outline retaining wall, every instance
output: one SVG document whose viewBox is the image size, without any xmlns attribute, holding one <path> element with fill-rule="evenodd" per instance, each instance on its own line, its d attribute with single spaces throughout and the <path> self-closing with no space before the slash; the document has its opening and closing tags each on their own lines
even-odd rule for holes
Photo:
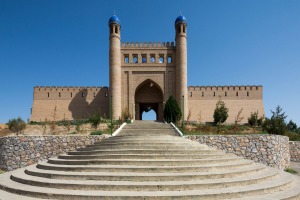
<svg viewBox="0 0 300 200">
<path fill-rule="evenodd" d="M 229 153 L 233 153 L 244 158 L 253 160 L 253 161 L 262 163 L 266 165 L 280 169 L 284 169 L 290 166 L 290 161 L 289 138 L 285 136 L 273 135 L 202 135 L 198 136 L 186 136 L 185 137 L 198 142 L 202 144 L 206 144 L 209 146 L 216 147 Z"/>
<path fill-rule="evenodd" d="M 69 135 L 67 136 L 12 136 L 4 137 L 0 138 L 0 169 L 8 171 L 27 166 L 38 162 L 76 149 L 77 148 L 92 144 L 96 142 L 100 141 L 109 136 L 101 135 L 97 136 L 83 135 Z"/>
<path fill-rule="evenodd" d="M 293 161 L 300 162 L 300 141 L 291 141 L 289 142 L 290 156 L 291 156 L 290 160 Z"/>
</svg>

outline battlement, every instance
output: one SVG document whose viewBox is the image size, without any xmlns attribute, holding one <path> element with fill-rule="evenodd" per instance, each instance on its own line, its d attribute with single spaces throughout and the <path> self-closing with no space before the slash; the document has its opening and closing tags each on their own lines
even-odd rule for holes
<svg viewBox="0 0 300 200">
<path fill-rule="evenodd" d="M 173 42 L 125 42 L 127 43 L 123 42 L 122 41 L 121 48 L 131 49 L 129 48 L 173 48 L 171 49 L 175 48 L 175 43 Z"/>
<path fill-rule="evenodd" d="M 58 91 L 58 90 L 62 91 L 66 91 L 73 90 L 73 91 L 78 90 L 96 90 L 96 91 L 98 90 L 105 89 L 109 90 L 107 86 L 102 87 L 98 86 L 92 86 L 88 87 L 84 86 L 34 86 L 34 91 L 40 91 L 44 90 L 44 91 L 48 90 L 52 91 L 53 90 Z"/>
<path fill-rule="evenodd" d="M 245 85 L 247 86 L 242 85 L 240 86 L 188 86 L 188 91 L 228 91 L 243 90 L 247 91 L 258 90 L 262 90 L 262 86 L 260 85 Z"/>
<path fill-rule="evenodd" d="M 250 100 L 253 99 L 262 99 L 262 93 L 263 87 L 260 85 L 256 86 L 254 85 L 250 86 L 248 85 L 246 86 L 189 86 L 188 89 L 188 94 L 190 99 L 207 99 L 205 100 L 213 99 L 217 99 L 219 98 L 231 100 L 246 99 Z"/>
</svg>

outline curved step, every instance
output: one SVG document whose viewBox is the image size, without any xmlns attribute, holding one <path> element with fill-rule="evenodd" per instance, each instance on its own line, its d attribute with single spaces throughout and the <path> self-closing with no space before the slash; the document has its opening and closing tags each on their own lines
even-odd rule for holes
<svg viewBox="0 0 300 200">
<path fill-rule="evenodd" d="M 190 165 L 197 165 L 209 163 L 213 164 L 214 163 L 226 163 L 236 161 L 242 159 L 236 156 L 232 157 L 226 157 L 225 155 L 225 158 L 213 159 L 97 159 L 75 160 L 71 160 L 52 158 L 48 159 L 48 162 L 54 164 L 61 164 L 82 165 L 96 165 L 94 164 L 103 165 L 139 165 L 137 166 L 146 165 L 151 166 L 155 165 L 155 166 L 159 165 L 163 166 L 166 165 L 175 166 L 186 165 L 187 163 Z"/>
<path fill-rule="evenodd" d="M 58 159 L 73 159 L 77 160 L 96 159 L 179 159 L 189 157 L 189 159 L 194 159 L 215 158 L 222 158 L 226 155 L 222 154 L 201 154 L 197 155 L 179 154 L 110 154 L 100 155 L 102 154 L 94 155 L 68 155 L 64 154 L 58 156 Z"/>
<path fill-rule="evenodd" d="M 118 181 L 179 181 L 195 180 L 206 179 L 229 178 L 245 175 L 249 175 L 252 173 L 259 172 L 265 169 L 265 166 L 256 164 L 251 167 L 252 168 L 247 167 L 238 169 L 230 170 L 225 170 L 202 172 L 196 172 L 158 173 L 154 172 L 150 173 L 126 172 L 70 172 L 49 170 L 45 170 L 39 169 L 34 166 L 28 167 L 25 169 L 25 173 L 29 175 L 41 177 L 57 179 L 76 180 L 95 180 Z"/>
<path fill-rule="evenodd" d="M 85 190 L 112 191 L 165 191 L 188 190 L 194 190 L 213 189 L 228 187 L 233 187 L 245 185 L 257 184 L 274 179 L 274 178 L 278 177 L 278 172 L 273 170 L 263 170 L 262 172 L 251 175 L 251 177 L 246 176 L 238 177 L 215 179 L 206 179 L 186 181 L 162 181 L 158 182 L 156 181 L 142 182 L 120 181 L 106 181 L 84 180 L 72 180 L 72 182 L 68 181 L 70 180 L 53 179 L 31 176 L 26 174 L 22 171 L 14 172 L 11 177 L 11 179 L 17 182 L 30 185 L 42 187 L 58 188 L 62 189 Z"/>
<path fill-rule="evenodd" d="M 104 191 L 84 190 L 86 191 L 78 190 L 73 190 L 52 188 L 48 188 L 26 185 L 13 181 L 9 179 L 10 173 L 5 174 L 7 182 L 0 181 L 0 188 L 10 192 L 24 195 L 28 196 L 32 196 L 40 198 L 51 198 L 76 200 L 99 199 L 160 199 L 164 200 L 167 199 L 214 199 L 237 198 L 241 198 L 246 196 L 255 195 L 260 195 L 280 191 L 287 188 L 293 184 L 293 178 L 289 175 L 280 173 L 280 178 L 276 179 L 276 181 L 269 181 L 259 184 L 231 187 L 227 188 L 209 189 L 204 190 L 170 191 L 122 191 L 116 192 L 108 191 Z M 4 176 L 0 177 L 3 178 Z"/>
<path fill-rule="evenodd" d="M 210 163 L 192 166 L 191 165 L 181 166 L 143 166 L 121 165 L 58 165 L 49 163 L 45 161 L 37 164 L 37 168 L 42 169 L 49 170 L 66 171 L 89 172 L 93 171 L 98 172 L 158 172 L 162 173 L 167 172 L 191 172 L 189 171 L 198 172 L 207 172 L 217 170 L 234 169 L 238 169 L 244 167 L 251 167 L 255 162 L 248 160 L 239 160 L 239 161 L 221 164 L 212 164 Z"/>
</svg>

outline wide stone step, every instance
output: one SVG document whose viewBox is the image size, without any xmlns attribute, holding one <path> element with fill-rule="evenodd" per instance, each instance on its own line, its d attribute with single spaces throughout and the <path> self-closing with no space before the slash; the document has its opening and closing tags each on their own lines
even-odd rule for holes
<svg viewBox="0 0 300 200">
<path fill-rule="evenodd" d="M 253 161 L 243 159 L 238 161 L 228 163 L 218 164 L 219 163 L 213 164 L 210 163 L 192 166 L 188 165 L 184 166 L 143 166 L 121 165 L 58 165 L 49 163 L 45 161 L 41 162 L 37 164 L 37 168 L 47 170 L 67 171 L 80 172 L 132 172 L 143 173 L 154 172 L 158 173 L 175 172 L 209 172 L 219 170 L 226 170 L 228 169 L 233 170 L 245 167 L 252 167 Z"/>
<path fill-rule="evenodd" d="M 254 174 L 249 178 L 244 176 L 244 177 L 221 178 L 219 179 L 207 179 L 187 181 L 159 181 L 161 182 L 153 181 L 144 182 L 120 181 L 106 181 L 84 180 L 72 180 L 72 183 L 68 180 L 54 179 L 32 176 L 25 174 L 23 170 L 12 173 L 11 179 L 17 182 L 30 185 L 42 187 L 47 187 L 63 189 L 84 190 L 112 191 L 140 191 L 144 190 L 151 191 L 165 191 L 188 190 L 193 190 L 214 189 L 228 187 L 232 187 L 244 185 L 258 184 L 267 181 L 271 180 L 277 177 L 279 173 L 273 170 L 265 170 L 259 173 Z"/>
<path fill-rule="evenodd" d="M 103 165 L 125 165 L 152 166 L 164 166 L 168 165 L 173 166 L 183 166 L 187 164 L 190 165 L 197 165 L 211 163 L 211 164 L 218 163 L 228 163 L 240 160 L 242 159 L 235 156 L 233 157 L 225 156 L 225 158 L 209 159 L 97 159 L 75 160 L 71 160 L 52 158 L 49 159 L 48 162 L 53 164 L 57 164 L 84 165 L 91 165 L 89 164 L 96 165 L 94 164 Z"/>
<path fill-rule="evenodd" d="M 150 149 L 109 149 L 91 150 L 79 149 L 76 151 L 72 151 L 68 152 L 68 155 L 89 155 L 108 154 L 156 154 L 166 155 L 171 154 L 180 154 L 193 155 L 212 154 L 226 154 L 222 151 L 219 151 L 211 149 L 201 149 L 201 151 L 197 150 L 191 150 L 187 149 L 183 150 L 173 149 L 164 150 Z"/>
<path fill-rule="evenodd" d="M 84 190 L 73 190 L 41 187 L 24 184 L 13 181 L 9 179 L 10 173 L 5 174 L 7 179 L 6 183 L 0 182 L 0 188 L 10 192 L 28 196 L 32 196 L 40 198 L 48 198 L 69 200 L 104 199 L 127 199 L 125 200 L 134 199 L 163 199 L 161 200 L 170 199 L 207 199 L 205 200 L 219 199 L 240 198 L 245 197 L 262 195 L 267 193 L 271 193 L 283 190 L 288 187 L 293 185 L 293 179 L 290 175 L 284 174 L 279 177 L 276 181 L 267 181 L 260 184 L 247 185 L 243 186 L 244 185 L 239 186 L 223 188 L 199 190 L 197 189 L 193 190 L 173 191 L 122 191 L 114 192 L 110 191 Z M 284 172 L 278 172 L 282 174 Z"/>
<path fill-rule="evenodd" d="M 194 172 L 162 173 L 146 173 L 128 172 L 124 173 L 118 172 L 70 172 L 49 170 L 45 170 L 39 169 L 34 166 L 26 168 L 25 173 L 32 176 L 36 176 L 40 177 L 56 179 L 75 180 L 85 180 L 120 181 L 173 181 L 187 181 L 208 179 L 229 178 L 241 176 L 246 175 L 251 175 L 251 173 L 259 172 L 265 169 L 265 166 L 259 165 L 255 165 L 249 168 L 246 167 L 238 169 L 230 170 L 229 169 L 217 171 L 209 172 Z"/>
<path fill-rule="evenodd" d="M 175 159 L 186 158 L 187 156 L 191 159 L 195 159 L 214 158 L 223 158 L 225 154 L 196 154 L 192 155 L 184 154 L 108 154 L 104 155 L 59 155 L 58 158 L 61 159 L 73 159 L 77 160 L 96 159 Z"/>
</svg>

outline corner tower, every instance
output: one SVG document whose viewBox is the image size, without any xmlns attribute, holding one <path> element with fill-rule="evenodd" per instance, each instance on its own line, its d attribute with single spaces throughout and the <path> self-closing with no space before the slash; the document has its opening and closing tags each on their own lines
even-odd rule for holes
<svg viewBox="0 0 300 200">
<path fill-rule="evenodd" d="M 181 15 L 181 16 L 177 17 L 175 21 L 175 26 L 176 38 L 175 36 L 176 44 L 176 98 L 181 109 L 182 110 L 184 110 L 184 119 L 188 118 L 187 117 L 188 110 L 187 83 L 187 33 L 186 35 L 187 22 L 185 17 Z"/>
<path fill-rule="evenodd" d="M 120 36 L 121 24 L 119 18 L 115 15 L 113 15 L 109 20 L 109 58 L 110 80 L 110 94 L 112 98 L 111 104 L 112 112 L 112 118 L 115 119 L 119 119 L 121 116 L 121 62 L 121 57 L 120 42 L 121 38 Z"/>
</svg>

